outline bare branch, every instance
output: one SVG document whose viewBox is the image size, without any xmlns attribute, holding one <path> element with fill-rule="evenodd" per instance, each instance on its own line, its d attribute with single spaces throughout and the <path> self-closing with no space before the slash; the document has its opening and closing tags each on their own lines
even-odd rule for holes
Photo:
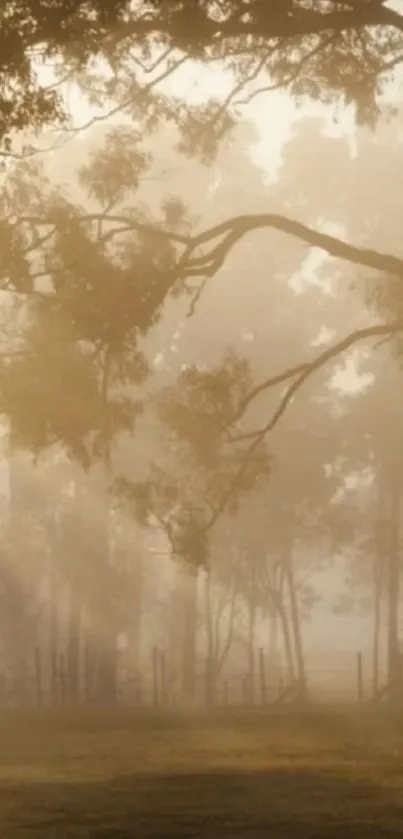
<svg viewBox="0 0 403 839">
<path fill-rule="evenodd" d="M 313 49 L 310 51 L 296 64 L 294 69 L 287 78 L 272 84 L 268 84 L 253 91 L 242 100 L 238 100 L 234 102 L 234 106 L 245 106 L 251 103 L 252 100 L 263 93 L 270 92 L 283 88 L 285 88 L 297 79 L 303 68 L 315 55 L 323 49 L 326 49 L 335 38 L 335 33 L 331 33 L 330 36 L 324 39 L 320 39 Z M 233 92 L 236 93 L 238 89 L 244 89 L 245 84 L 242 84 Z"/>
<path fill-rule="evenodd" d="M 178 278 L 202 277 L 205 279 L 211 277 L 222 267 L 232 247 L 248 233 L 254 230 L 269 228 L 277 230 L 298 238 L 309 246 L 325 250 L 329 255 L 349 262 L 403 278 L 403 258 L 350 244 L 338 238 L 314 229 L 300 222 L 275 213 L 243 215 L 232 218 L 194 236 L 174 232 L 146 221 L 140 221 L 128 215 L 121 214 L 87 213 L 76 217 L 80 223 L 92 222 L 101 219 L 112 224 L 123 225 L 124 228 L 136 230 L 147 235 L 166 238 L 185 247 L 176 265 Z M 55 225 L 51 215 L 46 217 L 28 215 L 19 217 L 18 222 L 42 226 Z M 208 252 L 198 256 L 194 255 L 199 248 L 212 243 L 216 240 L 220 240 Z"/>
<path fill-rule="evenodd" d="M 337 357 L 356 344 L 370 338 L 382 336 L 383 340 L 377 343 L 376 347 L 380 346 L 403 328 L 403 322 L 399 320 L 394 322 L 385 324 L 377 324 L 356 330 L 330 346 L 312 360 L 289 368 L 274 376 L 267 378 L 253 388 L 241 403 L 232 422 L 239 420 L 251 403 L 261 394 L 267 390 L 296 377 L 306 376 L 320 369 L 333 359 Z"/>
<path fill-rule="evenodd" d="M 328 362 L 360 341 L 375 337 L 397 334 L 403 330 L 403 320 L 397 320 L 387 324 L 378 324 L 355 331 L 342 340 L 325 350 L 312 361 L 283 372 L 277 376 L 267 380 L 252 391 L 243 404 L 247 406 L 254 397 L 265 389 L 290 379 L 295 379 L 287 389 L 273 415 L 263 427 L 250 435 L 244 435 L 243 439 L 253 437 L 252 442 L 246 452 L 238 472 L 227 488 L 207 525 L 206 530 L 210 530 L 227 507 L 238 487 L 244 475 L 250 460 L 258 451 L 268 434 L 272 431 L 286 411 L 296 393 L 313 373 L 321 368 Z"/>
<path fill-rule="evenodd" d="M 232 247 L 248 233 L 254 230 L 269 228 L 289 234 L 303 241 L 309 245 L 326 251 L 329 255 L 376 270 L 403 277 L 403 258 L 350 244 L 341 239 L 314 229 L 300 222 L 275 213 L 236 216 L 195 236 L 189 244 L 186 255 L 188 262 L 184 267 L 188 275 L 203 276 L 208 272 L 215 273 L 224 263 Z M 192 255 L 201 247 L 218 239 L 220 240 L 209 252 L 197 257 Z"/>
<path fill-rule="evenodd" d="M 111 236 L 131 231 L 137 231 L 143 234 L 167 239 L 185 246 L 189 247 L 189 236 L 171 231 L 157 225 L 144 221 L 140 221 L 128 214 L 112 214 L 101 212 L 99 213 L 89 213 L 77 214 L 74 219 L 75 223 L 93 223 L 101 220 L 106 223 L 120 225 L 119 228 L 112 229 L 105 234 L 109 239 Z M 57 229 L 58 225 L 52 218 L 51 210 L 48 215 L 41 216 L 32 214 L 19 216 L 17 223 L 22 224 L 26 223 L 35 225 L 38 227 L 52 227 L 52 232 Z M 51 234 L 49 231 L 49 238 Z"/>
<path fill-rule="evenodd" d="M 359 28 L 374 26 L 389 26 L 399 31 L 403 31 L 403 18 L 399 13 L 387 8 L 372 0 L 368 2 L 346 6 L 343 10 L 323 11 L 322 4 L 318 4 L 319 9 L 297 8 L 291 12 L 280 13 L 263 15 L 256 19 L 232 14 L 219 21 L 207 15 L 202 19 L 203 32 L 194 33 L 202 39 L 206 46 L 214 40 L 219 42 L 244 36 L 254 36 L 262 38 L 289 38 L 326 32 L 340 33 Z M 158 15 L 141 17 L 119 24 L 113 37 L 117 41 L 133 36 L 140 37 L 160 34 L 162 28 Z M 165 34 L 169 36 L 169 25 L 163 27 Z M 175 18 L 172 17 L 172 35 L 175 29 Z"/>
<path fill-rule="evenodd" d="M 78 126 L 64 129 L 64 132 L 75 135 L 92 127 L 97 123 L 104 122 L 129 108 L 137 99 L 140 100 L 144 95 L 148 93 L 160 83 L 165 81 L 175 72 L 189 60 L 189 55 L 182 55 L 172 64 L 168 64 L 161 73 L 136 91 L 131 93 L 126 99 L 119 103 L 104 114 L 94 116 L 84 123 Z"/>
</svg>

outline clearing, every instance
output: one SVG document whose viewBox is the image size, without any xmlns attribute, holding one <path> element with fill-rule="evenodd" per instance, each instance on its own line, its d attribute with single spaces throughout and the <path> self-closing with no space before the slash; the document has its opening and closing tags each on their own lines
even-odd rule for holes
<svg viewBox="0 0 403 839">
<path fill-rule="evenodd" d="M 130 839 L 200 837 L 241 839 L 310 839 L 402 837 L 403 833 L 403 714 L 357 708 L 353 710 L 285 710 L 249 713 L 230 711 L 213 716 L 138 714 L 126 711 L 68 711 L 36 712 L 4 711 L 0 713 L 0 839 L 57 839 Z"/>
</svg>

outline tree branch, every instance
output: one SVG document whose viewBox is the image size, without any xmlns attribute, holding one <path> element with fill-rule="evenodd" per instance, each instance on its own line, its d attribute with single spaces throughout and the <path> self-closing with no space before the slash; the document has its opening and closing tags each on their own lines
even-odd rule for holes
<svg viewBox="0 0 403 839">
<path fill-rule="evenodd" d="M 403 277 L 403 259 L 390 254 L 386 254 L 373 249 L 364 248 L 348 243 L 343 240 L 316 230 L 300 222 L 274 213 L 237 216 L 198 234 L 192 238 L 186 253 L 187 264 L 184 264 L 184 270 L 192 276 L 201 276 L 210 272 L 215 273 L 224 263 L 232 247 L 248 233 L 254 230 L 269 228 L 292 235 L 310 245 L 326 251 L 329 255 L 376 270 Z M 220 238 L 220 241 L 208 252 L 201 256 L 192 256 L 199 248 Z"/>
<path fill-rule="evenodd" d="M 249 406 L 260 394 L 273 387 L 296 377 L 305 377 L 320 369 L 330 361 L 343 353 L 357 343 L 371 338 L 381 336 L 389 338 L 403 329 L 403 323 L 400 319 L 394 322 L 383 324 L 376 324 L 356 330 L 330 346 L 312 360 L 289 368 L 274 376 L 269 377 L 254 387 L 240 404 L 236 414 L 231 424 L 239 420 Z"/>
<path fill-rule="evenodd" d="M 291 38 L 328 32 L 341 33 L 362 28 L 377 26 L 388 26 L 403 32 L 403 18 L 399 13 L 386 8 L 375 0 L 368 0 L 337 10 L 325 11 L 322 7 L 318 10 L 304 8 L 300 6 L 289 12 L 281 13 L 281 4 L 268 4 L 267 12 L 257 15 L 252 13 L 246 20 L 246 15 L 232 14 L 221 20 L 214 19 L 190 3 L 188 12 L 182 13 L 180 21 L 178 14 L 165 21 L 158 14 L 142 17 L 123 23 L 116 28 L 113 37 L 115 42 L 132 37 L 143 38 L 148 35 L 165 35 L 174 39 L 179 35 L 178 26 L 185 27 L 190 41 L 195 40 L 209 46 L 213 40 L 217 42 L 244 36 L 255 36 L 261 38 Z M 192 12 L 198 12 L 199 20 L 192 33 Z"/>
<path fill-rule="evenodd" d="M 178 243 L 184 246 L 189 246 L 189 236 L 184 234 L 180 234 L 149 222 L 137 220 L 129 214 L 119 214 L 99 212 L 100 213 L 85 213 L 74 216 L 74 223 L 86 224 L 101 221 L 117 226 L 108 231 L 101 239 L 110 238 L 115 235 L 133 231 Z M 52 210 L 50 210 L 47 215 L 41 216 L 32 214 L 19 216 L 17 222 L 19 224 L 25 224 L 35 225 L 38 227 L 51 227 L 52 229 L 43 238 L 40 243 L 44 242 L 46 238 L 50 238 L 54 231 L 65 224 L 64 218 L 59 224 L 53 218 Z"/>
<path fill-rule="evenodd" d="M 198 234 L 191 236 L 164 229 L 164 227 L 145 221 L 137 220 L 129 215 L 117 214 L 87 213 L 76 217 L 76 221 L 83 223 L 97 221 L 102 217 L 103 221 L 111 224 L 122 225 L 123 229 L 116 229 L 116 233 L 132 229 L 147 235 L 168 239 L 183 246 L 184 250 L 177 264 L 178 278 L 213 276 L 223 265 L 230 251 L 246 234 L 258 229 L 271 228 L 295 237 L 312 247 L 316 247 L 325 251 L 331 256 L 359 265 L 403 278 L 403 259 L 391 254 L 383 253 L 373 249 L 359 247 L 336 237 L 316 230 L 301 222 L 273 213 L 242 215 L 231 218 Z M 26 223 L 38 225 L 58 227 L 51 214 L 43 217 L 31 215 L 22 216 L 18 219 L 18 223 Z M 215 239 L 219 241 L 210 251 L 199 256 L 193 255 L 203 246 L 214 243 Z M 112 230 L 108 235 L 114 234 Z"/>
<path fill-rule="evenodd" d="M 355 331 L 342 340 L 322 352 L 313 360 L 297 366 L 267 380 L 252 391 L 243 404 L 247 406 L 257 394 L 268 388 L 294 377 L 294 380 L 286 390 L 275 412 L 263 427 L 249 435 L 244 435 L 242 439 L 253 438 L 251 443 L 236 474 L 223 494 L 221 499 L 206 527 L 208 531 L 212 528 L 231 500 L 243 477 L 250 461 L 266 438 L 267 434 L 271 432 L 284 414 L 296 393 L 313 373 L 321 368 L 329 361 L 348 349 L 359 341 L 383 335 L 392 335 L 403 331 L 403 320 L 397 320 L 387 324 L 378 324 Z"/>
</svg>

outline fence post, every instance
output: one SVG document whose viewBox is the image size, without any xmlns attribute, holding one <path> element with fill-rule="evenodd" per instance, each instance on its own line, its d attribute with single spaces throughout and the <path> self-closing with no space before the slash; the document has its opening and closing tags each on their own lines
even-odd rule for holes
<svg viewBox="0 0 403 839">
<path fill-rule="evenodd" d="M 66 679 L 65 658 L 64 654 L 60 654 L 58 658 L 58 662 L 60 693 L 60 703 L 62 706 L 65 705 L 66 697 Z"/>
<path fill-rule="evenodd" d="M 42 664 L 41 651 L 39 647 L 35 647 L 35 672 L 36 690 L 37 704 L 40 709 L 43 703 L 42 684 Z"/>
<path fill-rule="evenodd" d="M 357 658 L 357 685 L 358 701 L 361 702 L 363 701 L 363 670 L 362 653 L 358 651 Z"/>
<path fill-rule="evenodd" d="M 264 652 L 263 648 L 259 648 L 259 667 L 260 679 L 261 697 L 261 701 L 262 705 L 266 705 L 266 692 L 265 663 Z"/>
<path fill-rule="evenodd" d="M 166 667 L 166 659 L 164 651 L 160 651 L 159 654 L 160 685 L 161 691 L 161 700 L 162 704 L 167 703 L 167 690 Z"/>
<path fill-rule="evenodd" d="M 242 681 L 243 705 L 247 705 L 251 704 L 251 690 L 250 681 L 251 681 L 249 672 L 244 677 Z"/>
<path fill-rule="evenodd" d="M 27 700 L 27 668 L 26 663 L 23 659 L 20 663 L 19 693 L 19 702 L 22 707 L 25 707 Z"/>
<path fill-rule="evenodd" d="M 91 654 L 88 636 L 85 641 L 84 652 L 84 701 L 87 706 L 90 704 L 91 690 Z"/>
<path fill-rule="evenodd" d="M 141 675 L 139 671 L 136 671 L 135 676 L 135 701 L 138 706 L 142 705 L 143 696 L 142 691 L 142 684 Z"/>
<path fill-rule="evenodd" d="M 152 652 L 152 661 L 153 691 L 153 702 L 154 706 L 158 706 L 159 702 L 158 667 L 158 650 L 154 645 Z"/>
<path fill-rule="evenodd" d="M 57 652 L 54 648 L 51 653 L 51 699 L 52 705 L 56 706 L 58 704 L 59 694 L 58 664 Z"/>
<path fill-rule="evenodd" d="M 403 692 L 403 652 L 399 652 L 399 658 L 398 663 L 399 669 L 398 673 L 399 683 L 399 694 L 400 698 L 402 698 Z"/>
</svg>

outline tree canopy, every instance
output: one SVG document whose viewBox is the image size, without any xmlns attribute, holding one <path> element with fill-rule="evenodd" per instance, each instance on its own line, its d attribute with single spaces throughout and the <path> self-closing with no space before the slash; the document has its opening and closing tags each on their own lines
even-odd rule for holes
<svg viewBox="0 0 403 839">
<path fill-rule="evenodd" d="M 143 2 L 87 0 L 21 2 L 6 7 L 1 14 L 0 85 L 0 137 L 8 154 L 14 130 L 38 129 L 68 115 L 61 91 L 65 79 L 75 80 L 92 104 L 100 104 L 108 111 L 127 111 L 141 131 L 150 132 L 170 119 L 178 126 L 183 150 L 208 157 L 216 154 L 220 139 L 234 125 L 233 108 L 261 94 L 263 106 L 270 108 L 270 98 L 264 95 L 274 88 L 285 88 L 298 100 L 312 99 L 341 106 L 352 103 L 358 121 L 373 124 L 379 115 L 383 93 L 401 61 L 403 42 L 403 18 L 399 10 L 380 0 L 291 0 L 281 3 L 258 0 L 227 0 L 223 2 L 166 0 Z M 402 258 L 342 240 L 272 211 L 231 217 L 203 231 L 175 231 L 144 218 L 136 220 L 154 246 L 156 235 L 177 249 L 167 281 L 172 288 L 189 280 L 203 284 L 218 271 L 237 242 L 254 229 L 274 228 L 355 265 L 363 266 L 400 279 L 403 272 Z M 191 66 L 214 68 L 218 80 L 227 77 L 227 84 L 211 99 L 195 106 L 163 86 Z M 279 375 L 290 381 L 290 396 L 284 396 L 284 408 L 295 389 L 319 366 L 357 341 L 400 332 L 401 320 L 395 316 L 386 323 L 379 323 L 343 340 L 316 359 Z M 99 184 L 91 183 L 92 194 L 105 206 L 116 190 L 111 182 L 106 186 L 103 167 L 111 165 L 109 153 L 98 161 Z M 130 162 L 125 163 L 127 186 L 133 177 L 137 178 L 141 160 L 133 149 Z M 48 84 L 41 83 L 40 68 L 51 63 L 54 80 Z M 100 197 L 99 188 L 110 190 Z M 23 278 L 22 264 L 17 269 Z"/>
<path fill-rule="evenodd" d="M 231 74 L 234 82 L 229 93 L 202 108 L 196 120 L 182 104 L 165 103 L 166 110 L 180 122 L 187 121 L 192 134 L 204 124 L 227 126 L 231 121 L 227 110 L 232 102 L 243 101 L 276 87 L 286 87 L 296 97 L 309 97 L 327 102 L 354 103 L 359 121 L 373 121 L 378 111 L 378 98 L 385 80 L 401 61 L 403 42 L 403 17 L 384 0 L 265 0 L 137 0 L 15 0 L 0 12 L 0 138 L 8 144 L 12 130 L 37 128 L 63 116 L 64 110 L 57 85 L 42 85 L 37 73 L 40 63 L 52 61 L 60 78 L 82 78 L 83 70 L 93 68 L 94 60 L 102 56 L 113 71 L 103 91 L 103 96 L 123 100 L 140 98 L 144 106 L 152 88 L 156 83 L 187 63 L 196 62 L 218 67 Z M 125 88 L 121 70 L 130 68 L 130 85 Z M 93 88 L 99 97 L 99 84 Z M 147 79 L 142 86 L 141 75 Z"/>
</svg>

